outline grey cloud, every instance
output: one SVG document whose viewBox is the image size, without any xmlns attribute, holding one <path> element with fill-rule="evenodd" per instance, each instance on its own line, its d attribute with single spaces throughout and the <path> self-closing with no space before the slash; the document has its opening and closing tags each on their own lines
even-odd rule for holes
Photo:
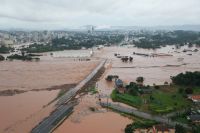
<svg viewBox="0 0 200 133">
<path fill-rule="evenodd" d="M 87 24 L 104 25 L 165 25 L 172 24 L 170 25 L 187 24 L 199 24 L 200 20 L 200 0 L 0 0 L 0 26 L 2 27 L 7 20 L 7 26 L 11 25 L 12 21 L 16 23 L 16 27 L 20 25 L 21 26 L 28 24 L 33 25 L 37 25 L 39 29 L 39 27 L 45 23 L 46 25 L 58 27 L 61 26 L 65 27 L 70 26 L 79 26 Z"/>
</svg>

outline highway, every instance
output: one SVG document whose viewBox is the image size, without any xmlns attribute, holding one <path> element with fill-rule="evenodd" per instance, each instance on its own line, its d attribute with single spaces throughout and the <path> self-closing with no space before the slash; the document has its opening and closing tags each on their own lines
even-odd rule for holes
<svg viewBox="0 0 200 133">
<path fill-rule="evenodd" d="M 61 105 L 67 102 L 74 96 L 75 96 L 78 91 L 87 83 L 94 77 L 97 73 L 104 65 L 106 61 L 107 60 L 103 60 L 86 78 L 80 82 L 77 86 L 72 89 L 71 89 L 64 95 L 58 100 L 57 105 Z"/>
<path fill-rule="evenodd" d="M 50 116 L 46 118 L 34 128 L 32 129 L 31 133 L 48 133 L 52 132 L 55 127 L 65 118 L 70 115 L 73 109 L 73 106 L 75 105 L 71 104 L 66 104 L 68 105 L 63 105 L 57 108 Z"/>
<path fill-rule="evenodd" d="M 57 105 L 57 108 L 46 118 L 35 127 L 32 129 L 31 133 L 49 133 L 53 132 L 53 131 L 65 118 L 71 114 L 75 105 L 75 103 L 69 103 L 70 99 L 72 99 L 83 86 L 91 80 L 104 65 L 106 61 L 107 60 L 102 60 L 99 65 L 83 80 L 75 87 L 71 89 L 59 99 L 56 105 Z"/>
</svg>

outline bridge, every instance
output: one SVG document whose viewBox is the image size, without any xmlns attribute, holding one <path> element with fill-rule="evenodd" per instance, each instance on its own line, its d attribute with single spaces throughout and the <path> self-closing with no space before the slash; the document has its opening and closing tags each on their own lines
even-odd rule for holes
<svg viewBox="0 0 200 133">
<path fill-rule="evenodd" d="M 76 96 L 77 92 L 83 88 L 85 84 L 89 82 L 99 71 L 104 65 L 106 61 L 107 60 L 102 60 L 96 68 L 83 80 L 75 87 L 71 89 L 67 92 L 61 97 L 59 99 L 56 105 L 57 105 L 57 108 L 46 118 L 35 127 L 31 130 L 31 133 L 49 133 L 53 132 L 54 129 L 72 113 L 73 109 L 73 107 L 77 104 L 68 102 L 75 96 Z"/>
</svg>

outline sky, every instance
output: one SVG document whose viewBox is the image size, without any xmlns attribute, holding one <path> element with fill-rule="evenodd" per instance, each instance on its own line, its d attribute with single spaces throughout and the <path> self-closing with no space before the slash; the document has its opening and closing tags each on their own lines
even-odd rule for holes
<svg viewBox="0 0 200 133">
<path fill-rule="evenodd" d="M 0 28 L 13 28 L 36 29 L 58 29 L 74 27 L 78 27 L 86 25 L 94 25 L 100 28 L 107 28 L 110 26 L 143 26 L 178 25 L 200 25 L 200 0 L 0 0 Z"/>
</svg>

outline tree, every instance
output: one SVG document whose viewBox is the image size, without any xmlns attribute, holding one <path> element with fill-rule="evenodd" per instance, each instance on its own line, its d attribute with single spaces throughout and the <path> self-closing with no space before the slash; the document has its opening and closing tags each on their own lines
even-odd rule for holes
<svg viewBox="0 0 200 133">
<path fill-rule="evenodd" d="M 133 61 L 133 57 L 129 57 L 129 61 L 132 62 Z"/>
<path fill-rule="evenodd" d="M 165 80 L 164 85 L 168 85 L 168 82 L 166 81 Z"/>
<path fill-rule="evenodd" d="M 176 124 L 175 129 L 175 133 L 186 133 L 186 130 L 183 126 Z"/>
<path fill-rule="evenodd" d="M 132 124 L 128 124 L 125 129 L 125 133 L 133 133 L 133 131 Z"/>
<path fill-rule="evenodd" d="M 192 128 L 192 133 L 199 133 L 200 131 L 200 126 L 198 125 L 193 125 Z"/>
<path fill-rule="evenodd" d="M 106 78 L 106 82 L 107 81 L 111 82 L 113 77 L 112 75 L 108 75 Z"/>
<path fill-rule="evenodd" d="M 144 81 L 144 77 L 137 77 L 136 80 L 138 83 L 143 83 Z"/>
<path fill-rule="evenodd" d="M 199 83 L 200 79 L 200 72 L 198 71 L 194 71 L 196 72 L 191 72 L 181 73 L 173 77 L 171 77 L 172 82 L 177 85 L 181 85 L 192 86 L 200 86 L 200 81 Z"/>
<path fill-rule="evenodd" d="M 0 53 L 9 53 L 10 49 L 11 50 L 13 49 L 5 46 L 1 46 L 0 44 Z"/>
<path fill-rule="evenodd" d="M 180 94 L 183 94 L 184 90 L 183 88 L 179 88 L 178 91 Z"/>
<path fill-rule="evenodd" d="M 24 57 L 25 56 L 25 52 L 23 51 L 21 51 L 21 55 Z"/>
<path fill-rule="evenodd" d="M 5 60 L 4 56 L 0 55 L 0 61 L 1 61 Z"/>
<path fill-rule="evenodd" d="M 138 94 L 138 90 L 137 90 L 134 88 L 130 88 L 129 91 L 130 94 L 134 96 L 137 96 Z"/>
<path fill-rule="evenodd" d="M 126 62 L 130 59 L 127 57 L 123 57 L 121 58 L 122 62 Z"/>
<path fill-rule="evenodd" d="M 160 89 L 160 86 L 156 85 L 153 87 L 156 89 Z"/>
<path fill-rule="evenodd" d="M 191 88 L 186 88 L 185 91 L 186 94 L 193 94 L 193 89 Z"/>
</svg>

